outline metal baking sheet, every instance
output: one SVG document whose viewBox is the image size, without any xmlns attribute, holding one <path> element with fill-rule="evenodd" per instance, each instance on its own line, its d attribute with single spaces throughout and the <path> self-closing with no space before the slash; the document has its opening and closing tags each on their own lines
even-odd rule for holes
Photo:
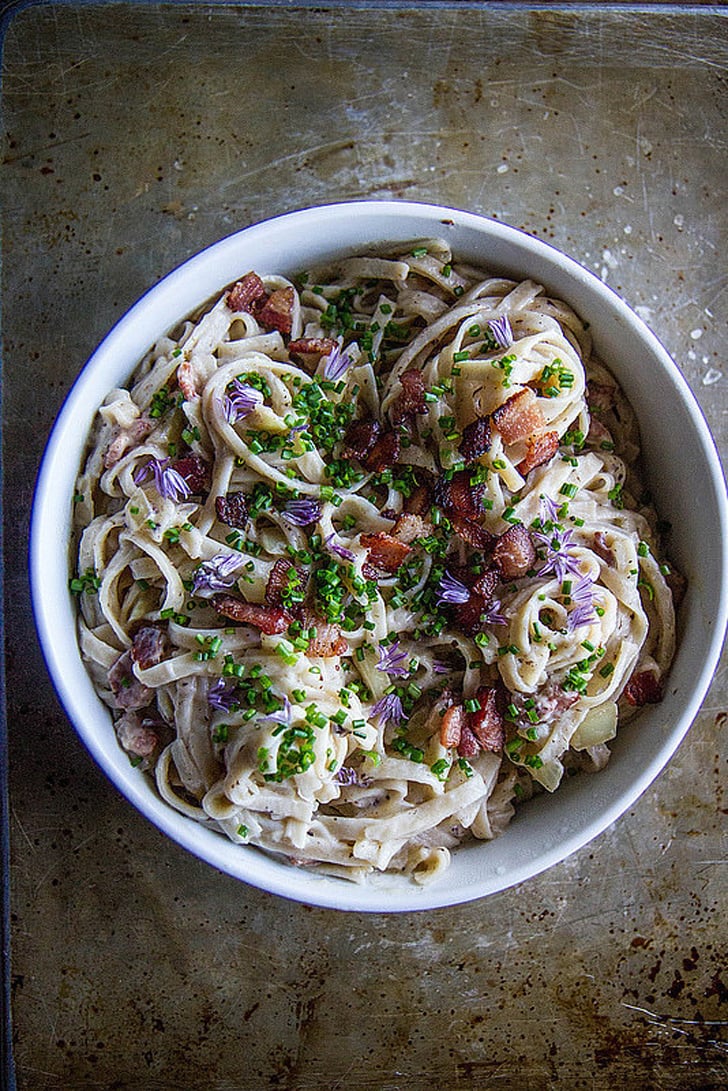
<svg viewBox="0 0 728 1091">
<path fill-rule="evenodd" d="M 724 663 L 692 729 L 670 766 L 626 816 L 583 851 L 523 886 L 464 907 L 401 917 L 346 915 L 285 902 L 224 877 L 168 842 L 122 800 L 85 753 L 55 699 L 33 634 L 25 565 L 29 505 L 43 444 L 66 391 L 93 347 L 136 297 L 182 259 L 236 228 L 300 206 L 353 197 L 406 198 L 456 205 L 513 224 L 557 245 L 603 278 L 645 317 L 682 368 L 725 455 L 728 400 L 725 273 L 728 11 L 712 5 L 329 4 L 117 3 L 17 4 L 4 22 L 2 212 L 7 676 L 8 680 L 12 1022 L 18 1087 L 30 1091 L 85 1088 L 163 1089 L 368 1088 L 386 1091 L 449 1087 L 718 1089 L 728 1084 L 725 807 L 726 672 Z"/>
</svg>

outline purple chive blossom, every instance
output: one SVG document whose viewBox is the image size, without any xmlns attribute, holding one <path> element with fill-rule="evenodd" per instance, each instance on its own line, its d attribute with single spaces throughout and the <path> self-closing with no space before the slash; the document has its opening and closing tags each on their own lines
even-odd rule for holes
<svg viewBox="0 0 728 1091">
<path fill-rule="evenodd" d="M 281 726 L 290 726 L 292 714 L 292 710 L 290 702 L 287 696 L 283 696 L 283 707 L 275 712 L 268 714 L 260 719 L 272 721 Z"/>
<path fill-rule="evenodd" d="M 349 766 L 342 766 L 336 773 L 334 779 L 343 786 L 355 786 L 366 787 L 372 783 L 372 778 L 365 776 Z"/>
<path fill-rule="evenodd" d="M 341 344 L 338 344 L 324 360 L 323 377 L 325 380 L 337 382 L 343 376 L 353 361 L 349 356 L 347 352 L 343 351 Z"/>
<path fill-rule="evenodd" d="M 233 382 L 231 392 L 224 395 L 223 404 L 224 415 L 228 423 L 232 425 L 249 414 L 264 402 L 263 395 L 260 391 L 236 378 Z"/>
<path fill-rule="evenodd" d="M 514 339 L 509 319 L 507 315 L 502 315 L 497 318 L 488 321 L 487 325 L 499 348 L 505 349 L 511 346 Z"/>
<path fill-rule="evenodd" d="M 400 650 L 398 641 L 394 641 L 389 647 L 384 648 L 378 647 L 379 661 L 376 668 L 381 671 L 385 671 L 391 675 L 407 676 L 410 672 L 407 665 L 408 659 L 408 654 L 404 651 Z"/>
<path fill-rule="evenodd" d="M 554 500 L 544 495 L 541 499 L 541 531 L 536 530 L 532 531 L 532 537 L 545 555 L 545 563 L 538 572 L 539 577 L 552 573 L 559 581 L 563 581 L 568 575 L 577 572 L 579 568 L 579 560 L 567 551 L 575 545 L 572 530 L 563 528 L 558 522 L 558 506 Z"/>
<path fill-rule="evenodd" d="M 242 563 L 240 556 L 235 554 L 219 554 L 208 560 L 202 562 L 195 572 L 193 579 L 193 593 L 198 594 L 202 592 L 221 592 L 230 588 L 235 582 L 235 574 Z"/>
<path fill-rule="evenodd" d="M 154 478 L 155 486 L 160 496 L 177 503 L 191 495 L 191 488 L 183 476 L 170 465 L 170 459 L 160 460 L 152 457 L 145 465 L 136 471 L 134 478 L 135 484 L 142 484 L 152 474 Z"/>
<path fill-rule="evenodd" d="M 288 501 L 284 506 L 281 512 L 282 517 L 290 524 L 295 526 L 304 527 L 316 522 L 320 518 L 321 510 L 319 503 L 315 501 L 306 499 Z"/>
<path fill-rule="evenodd" d="M 471 595 L 470 591 L 465 585 L 450 574 L 446 570 L 439 585 L 440 595 L 438 601 L 440 604 L 444 603 L 455 604 L 463 604 L 469 601 Z"/>
<path fill-rule="evenodd" d="M 502 608 L 501 603 L 497 600 L 493 600 L 487 607 L 485 611 L 481 614 L 481 620 L 487 624 L 496 625 L 504 625 L 508 624 L 508 618 L 501 612 Z"/>
<path fill-rule="evenodd" d="M 333 531 L 324 539 L 324 545 L 333 552 L 343 559 L 353 563 L 355 559 L 354 553 L 343 546 L 334 541 L 337 532 Z"/>
<path fill-rule="evenodd" d="M 592 588 L 594 583 L 589 576 L 582 576 L 571 591 L 569 596 L 574 606 L 567 616 L 567 629 L 570 633 L 575 629 L 596 621 L 596 615 L 594 608 Z"/>
<path fill-rule="evenodd" d="M 439 674 L 449 673 L 451 669 L 447 664 L 439 660 L 433 660 L 432 669 L 434 673 Z"/>
<path fill-rule="evenodd" d="M 374 706 L 372 710 L 372 716 L 375 717 L 385 724 L 392 721 L 396 726 L 403 720 L 405 715 L 401 700 L 396 694 L 391 693 L 380 699 Z"/>
<path fill-rule="evenodd" d="M 234 706 L 238 703 L 236 699 L 237 687 L 233 684 L 227 684 L 221 677 L 209 687 L 207 697 L 210 707 L 226 713 L 232 712 Z"/>
</svg>

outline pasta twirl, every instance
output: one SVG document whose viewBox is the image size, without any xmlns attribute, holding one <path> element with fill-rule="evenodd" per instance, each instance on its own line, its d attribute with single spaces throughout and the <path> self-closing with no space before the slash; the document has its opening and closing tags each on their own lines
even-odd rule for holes
<svg viewBox="0 0 728 1091">
<path fill-rule="evenodd" d="M 663 560 L 656 522 L 635 469 L 639 448 L 634 418 L 612 376 L 593 354 L 587 329 L 579 317 L 535 283 L 511 281 L 458 261 L 442 240 L 429 238 L 394 254 L 357 256 L 292 280 L 249 272 L 147 353 L 127 388 L 112 390 L 100 409 L 75 499 L 81 649 L 97 690 L 110 707 L 119 743 L 172 807 L 240 842 L 359 881 L 374 870 L 402 871 L 424 882 L 446 869 L 451 851 L 465 839 L 495 837 L 533 792 L 555 791 L 566 774 L 603 767 L 619 725 L 646 703 L 660 700 L 676 642 L 673 592 L 682 582 Z"/>
</svg>

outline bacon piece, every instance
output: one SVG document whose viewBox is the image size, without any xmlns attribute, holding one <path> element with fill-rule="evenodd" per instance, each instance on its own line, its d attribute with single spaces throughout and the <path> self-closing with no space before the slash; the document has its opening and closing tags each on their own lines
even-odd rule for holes
<svg viewBox="0 0 728 1091">
<path fill-rule="evenodd" d="M 300 568 L 293 565 L 291 561 L 282 558 L 275 562 L 269 574 L 265 592 L 265 600 L 270 606 L 284 608 L 283 599 L 283 593 L 289 585 L 291 578 L 290 574 L 293 569 L 303 591 L 307 582 L 307 574 Z M 286 608 L 292 613 L 297 612 L 291 607 Z"/>
<path fill-rule="evenodd" d="M 116 707 L 128 710 L 135 710 L 149 705 L 155 696 L 153 690 L 145 685 L 137 679 L 133 672 L 133 666 L 134 662 L 131 649 L 128 649 L 117 658 L 108 671 L 108 682 L 115 699 Z"/>
<path fill-rule="evenodd" d="M 426 411 L 425 388 L 424 378 L 421 371 L 415 367 L 404 371 L 399 377 L 401 391 L 394 400 L 391 413 L 391 419 L 395 425 L 400 424 L 412 415 L 421 414 Z"/>
<path fill-rule="evenodd" d="M 480 749 L 480 745 L 472 729 L 467 722 L 462 726 L 460 741 L 458 745 L 458 753 L 460 757 L 465 758 L 475 757 L 478 753 Z"/>
<path fill-rule="evenodd" d="M 526 575 L 533 565 L 536 558 L 536 552 L 528 529 L 523 524 L 514 524 L 498 537 L 493 548 L 492 559 L 504 579 L 516 579 Z"/>
<path fill-rule="evenodd" d="M 283 334 L 290 335 L 292 326 L 292 314 L 295 298 L 295 293 L 293 288 L 289 286 L 273 291 L 259 311 L 257 316 L 260 323 L 268 328 L 277 330 Z"/>
<path fill-rule="evenodd" d="M 475 461 L 490 449 L 491 443 L 490 417 L 479 417 L 464 428 L 462 435 L 459 450 L 466 462 L 471 463 Z"/>
<path fill-rule="evenodd" d="M 480 550 L 489 551 L 496 537 L 477 523 L 473 521 L 462 518 L 456 515 L 451 517 L 451 521 L 453 529 L 457 535 L 474 548 Z"/>
<path fill-rule="evenodd" d="M 484 608 L 490 601 L 497 585 L 500 581 L 500 576 L 498 570 L 490 566 L 482 573 L 477 578 L 472 585 L 471 591 L 471 595 L 480 597 L 483 601 Z"/>
<path fill-rule="evenodd" d="M 210 600 L 212 605 L 217 612 L 232 620 L 253 626 L 267 635 L 275 635 L 285 632 L 293 619 L 289 613 L 280 607 L 266 606 L 250 603 L 243 600 L 223 593 L 218 593 Z"/>
<path fill-rule="evenodd" d="M 463 728 L 467 726 L 467 715 L 463 704 L 454 704 L 445 710 L 440 727 L 440 742 L 442 746 L 448 748 L 460 746 Z"/>
<path fill-rule="evenodd" d="M 432 504 L 432 488 L 427 484 L 419 484 L 405 500 L 404 503 L 405 510 L 410 513 L 422 516 L 429 514 Z"/>
<path fill-rule="evenodd" d="M 165 726 L 150 717 L 140 718 L 135 711 L 130 710 L 124 713 L 114 724 L 115 733 L 122 748 L 133 757 L 144 759 L 150 759 L 158 749 L 160 745 L 160 736 L 159 729 Z M 149 762 L 145 762 L 142 767 L 148 767 Z"/>
<path fill-rule="evenodd" d="M 531 436 L 526 441 L 526 454 L 523 460 L 517 466 L 518 471 L 524 476 L 536 467 L 549 461 L 557 452 L 559 445 L 559 437 L 557 432 L 550 431 L 538 436 Z"/>
<path fill-rule="evenodd" d="M 536 394 L 530 387 L 525 387 L 512 395 L 503 403 L 495 409 L 491 415 L 492 421 L 507 445 L 526 438 L 543 429 L 545 423 L 542 411 L 537 403 Z"/>
<path fill-rule="evenodd" d="M 186 401 L 191 401 L 200 396 L 204 387 L 207 376 L 199 362 L 184 359 L 179 365 L 176 372 L 177 383 Z"/>
<path fill-rule="evenodd" d="M 386 532 L 379 532 L 372 534 L 360 536 L 360 542 L 368 551 L 367 563 L 363 567 L 364 575 L 372 579 L 381 574 L 394 574 L 412 551 L 411 547 Z"/>
<path fill-rule="evenodd" d="M 633 673 L 624 690 L 624 696 L 631 705 L 641 707 L 648 703 L 660 703 L 663 698 L 663 687 L 662 682 L 652 670 L 644 670 Z"/>
<path fill-rule="evenodd" d="M 130 652 L 133 662 L 137 663 L 142 670 L 156 665 L 161 662 L 166 652 L 168 643 L 166 634 L 160 626 L 151 624 L 143 624 L 134 632 L 132 645 Z"/>
<path fill-rule="evenodd" d="M 587 399 L 590 409 L 597 411 L 607 411 L 615 406 L 616 389 L 614 385 L 598 382 L 594 380 L 587 381 L 586 390 Z"/>
<path fill-rule="evenodd" d="M 363 461 L 365 468 L 374 473 L 379 473 L 395 464 L 400 454 L 401 444 L 399 433 L 392 431 L 385 431 L 377 440 L 372 448 Z"/>
<path fill-rule="evenodd" d="M 209 489 L 210 473 L 210 468 L 208 463 L 198 455 L 189 455 L 174 460 L 171 465 L 184 479 L 191 490 L 192 494 L 199 494 Z"/>
<path fill-rule="evenodd" d="M 239 529 L 244 528 L 248 520 L 248 512 L 245 497 L 242 492 L 236 492 L 221 496 L 216 496 L 215 501 L 216 514 L 219 521 L 229 526 Z"/>
<path fill-rule="evenodd" d="M 409 512 L 405 512 L 398 516 L 392 530 L 392 536 L 396 538 L 405 545 L 409 545 L 418 538 L 426 534 L 428 525 L 421 516 Z"/>
<path fill-rule="evenodd" d="M 256 273 L 251 271 L 233 285 L 227 296 L 227 305 L 232 311 L 239 312 L 243 311 L 254 314 L 264 303 L 268 296 L 262 280 Z"/>
<path fill-rule="evenodd" d="M 331 338 L 323 337 L 304 337 L 288 342 L 288 354 L 320 356 L 328 355 L 337 348 L 337 342 Z"/>
<path fill-rule="evenodd" d="M 129 446 L 140 442 L 147 437 L 154 427 L 156 422 L 144 416 L 140 416 L 129 425 L 123 428 L 115 429 L 113 436 L 104 456 L 104 467 L 108 469 L 117 463 Z"/>
<path fill-rule="evenodd" d="M 363 462 L 372 450 L 382 433 L 382 425 L 375 419 L 359 419 L 351 422 L 346 429 L 344 436 L 345 447 L 344 451 L 345 457 L 354 458 Z"/>
<path fill-rule="evenodd" d="M 483 483 L 471 485 L 471 471 L 463 470 L 454 473 L 449 480 L 443 474 L 437 481 L 435 489 L 435 499 L 445 511 L 449 517 L 458 516 L 469 521 L 477 521 L 483 512 L 482 498 L 486 487 Z"/>
<path fill-rule="evenodd" d="M 554 722 L 562 713 L 573 705 L 579 698 L 579 694 L 574 691 L 565 691 L 558 683 L 550 682 L 539 692 L 536 701 L 536 710 L 541 721 L 548 723 Z"/>
<path fill-rule="evenodd" d="M 472 636 L 483 629 L 482 615 L 486 609 L 496 587 L 499 581 L 499 575 L 496 569 L 490 568 L 479 576 L 470 589 L 470 597 L 466 602 L 453 604 L 452 609 L 454 619 L 457 626 L 467 635 Z"/>
<path fill-rule="evenodd" d="M 308 631 L 315 628 L 315 635 L 311 638 L 306 652 L 307 656 L 329 658 L 344 655 L 348 650 L 348 643 L 341 633 L 341 629 L 337 624 L 328 622 L 306 608 L 301 615 L 301 626 Z"/>
<path fill-rule="evenodd" d="M 479 687 L 475 696 L 481 708 L 469 714 L 469 726 L 483 750 L 494 752 L 501 750 L 505 742 L 505 724 L 503 714 L 499 706 L 501 702 L 501 696 L 497 687 Z"/>
</svg>

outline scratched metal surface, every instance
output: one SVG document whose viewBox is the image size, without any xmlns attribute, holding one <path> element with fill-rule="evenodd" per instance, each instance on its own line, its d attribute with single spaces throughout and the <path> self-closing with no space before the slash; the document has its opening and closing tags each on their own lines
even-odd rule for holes
<svg viewBox="0 0 728 1091">
<path fill-rule="evenodd" d="M 666 772 L 626 816 L 588 848 L 522 887 L 465 907 L 402 917 L 347 915 L 285 903 L 222 876 L 165 840 L 117 795 L 81 747 L 55 700 L 35 644 L 23 565 L 29 504 L 44 437 L 71 381 L 97 341 L 137 296 L 180 260 L 229 231 L 293 207 L 350 197 L 401 197 L 450 203 L 493 216 L 552 241 L 602 276 L 650 322 L 683 369 L 725 454 L 728 399 L 726 344 L 726 12 L 483 9 L 335 10 L 121 4 L 28 7 L 11 20 L 4 51 L 3 289 L 12 839 L 13 1012 L 18 1086 L 26 1090 L 97 1088 L 251 1091 L 268 1088 L 605 1088 L 716 1089 L 728 1083 L 725 807 L 726 673 L 721 669 L 696 724 Z"/>
</svg>

